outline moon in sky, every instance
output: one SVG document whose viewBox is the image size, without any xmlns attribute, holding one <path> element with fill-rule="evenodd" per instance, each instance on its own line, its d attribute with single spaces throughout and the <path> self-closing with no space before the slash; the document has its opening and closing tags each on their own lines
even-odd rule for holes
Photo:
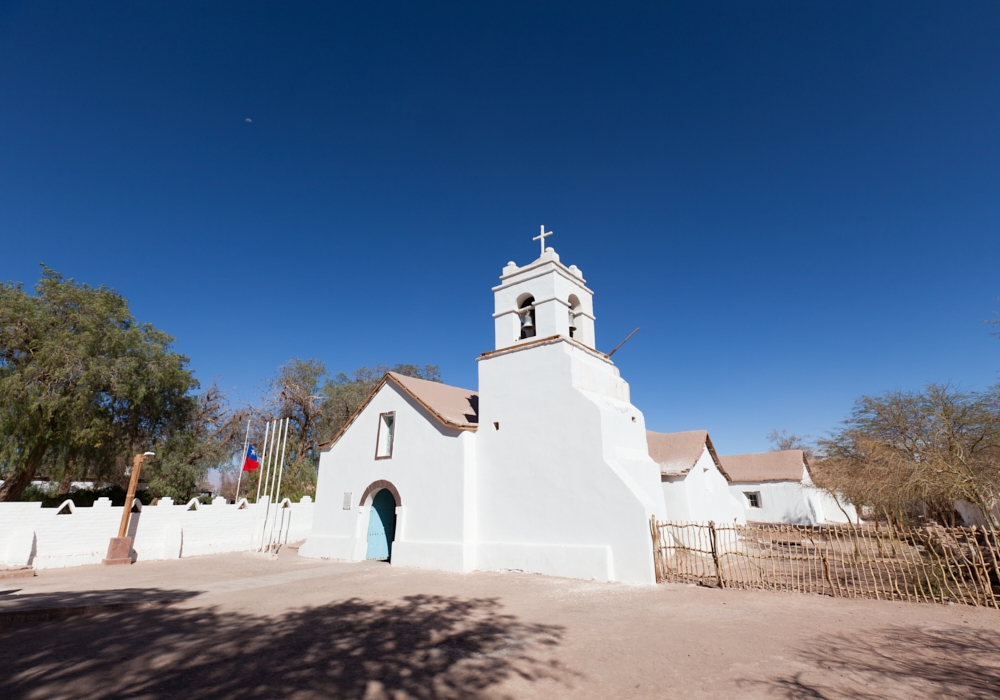
<svg viewBox="0 0 1000 700">
<path fill-rule="evenodd" d="M 252 123 L 252 120 L 250 118 L 246 118 L 245 121 L 245 122 L 250 123 Z"/>
</svg>

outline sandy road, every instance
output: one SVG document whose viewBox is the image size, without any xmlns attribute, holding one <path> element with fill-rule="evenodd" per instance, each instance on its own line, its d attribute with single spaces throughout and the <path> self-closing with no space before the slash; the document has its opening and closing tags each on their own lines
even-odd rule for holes
<svg viewBox="0 0 1000 700">
<path fill-rule="evenodd" d="M 0 698 L 277 698 L 552 698 L 1000 698 L 1000 612 L 967 607 L 847 600 L 792 594 L 719 590 L 671 585 L 648 587 L 593 583 L 513 573 L 453 574 L 396 567 L 378 563 L 343 564 L 302 559 L 286 549 L 276 561 L 229 554 L 127 566 L 45 570 L 33 579 L 0 580 L 0 614 L 10 618 L 0 630 Z M 81 613 L 58 619 L 10 622 L 13 613 L 70 610 Z"/>
</svg>

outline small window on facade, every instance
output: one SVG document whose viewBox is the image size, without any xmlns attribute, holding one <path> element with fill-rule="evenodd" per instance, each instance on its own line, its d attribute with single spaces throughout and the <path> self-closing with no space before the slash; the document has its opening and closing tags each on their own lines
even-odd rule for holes
<svg viewBox="0 0 1000 700">
<path fill-rule="evenodd" d="M 343 507 L 342 505 L 343 510 L 350 510 L 352 501 L 352 492 L 344 492 L 343 499 Z"/>
<path fill-rule="evenodd" d="M 753 508 L 761 508 L 761 496 L 759 492 L 744 492 L 747 502 L 748 507 Z"/>
<path fill-rule="evenodd" d="M 380 414 L 376 453 L 376 458 L 391 458 L 393 450 L 394 427 L 394 412 Z"/>
</svg>

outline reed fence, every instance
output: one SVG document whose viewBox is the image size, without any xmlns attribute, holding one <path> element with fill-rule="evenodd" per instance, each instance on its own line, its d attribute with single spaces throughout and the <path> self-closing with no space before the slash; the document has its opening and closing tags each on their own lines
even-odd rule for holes
<svg viewBox="0 0 1000 700">
<path fill-rule="evenodd" d="M 752 588 L 810 593 L 841 597 L 943 603 L 949 602 L 1000 608 L 1000 533 L 978 527 L 950 528 L 935 526 L 908 528 L 861 526 L 806 526 L 777 524 L 719 525 L 712 523 L 659 522 L 651 520 L 657 581 L 684 582 L 728 588 Z"/>
</svg>

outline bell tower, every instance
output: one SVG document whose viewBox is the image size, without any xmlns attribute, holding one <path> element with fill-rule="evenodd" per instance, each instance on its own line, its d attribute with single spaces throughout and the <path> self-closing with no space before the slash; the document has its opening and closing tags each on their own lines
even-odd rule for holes
<svg viewBox="0 0 1000 700">
<path fill-rule="evenodd" d="M 552 247 L 545 247 L 545 239 L 553 232 L 545 232 L 543 225 L 539 235 L 532 240 L 540 240 L 540 258 L 522 267 L 511 261 L 502 270 L 500 285 L 493 288 L 495 299 L 495 349 L 501 349 L 543 338 L 558 336 L 571 338 L 591 348 L 595 348 L 595 337 L 592 292 L 586 285 L 582 273 L 575 265 L 565 267 Z"/>
<path fill-rule="evenodd" d="M 649 544 L 649 519 L 667 517 L 659 465 L 649 457 L 644 417 L 630 401 L 630 389 L 609 357 L 595 349 L 593 295 L 577 266 L 564 266 L 553 249 L 545 246 L 545 229 L 534 239 L 540 242 L 540 257 L 522 267 L 511 261 L 503 269 L 498 286 L 494 287 L 496 349 L 479 356 L 479 406 L 475 446 L 476 540 L 474 568 L 482 570 L 516 569 L 579 578 L 654 583 L 656 574 Z"/>
</svg>

